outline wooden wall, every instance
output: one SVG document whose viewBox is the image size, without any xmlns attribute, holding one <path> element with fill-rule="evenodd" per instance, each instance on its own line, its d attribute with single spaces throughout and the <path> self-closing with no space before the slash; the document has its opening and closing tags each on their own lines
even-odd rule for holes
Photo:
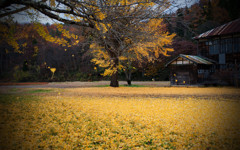
<svg viewBox="0 0 240 150">
<path fill-rule="evenodd" d="M 191 65 L 170 65 L 170 81 L 172 85 L 182 85 L 197 84 L 198 76 L 197 70 L 197 66 L 193 64 Z"/>
</svg>

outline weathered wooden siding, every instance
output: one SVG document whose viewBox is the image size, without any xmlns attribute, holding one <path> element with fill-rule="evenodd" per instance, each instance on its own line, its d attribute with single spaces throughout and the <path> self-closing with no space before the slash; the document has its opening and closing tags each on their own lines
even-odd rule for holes
<svg viewBox="0 0 240 150">
<path fill-rule="evenodd" d="M 171 69 L 170 76 L 170 80 L 172 85 L 182 85 L 197 84 L 197 66 L 195 65 L 170 65 L 170 71 Z"/>
</svg>

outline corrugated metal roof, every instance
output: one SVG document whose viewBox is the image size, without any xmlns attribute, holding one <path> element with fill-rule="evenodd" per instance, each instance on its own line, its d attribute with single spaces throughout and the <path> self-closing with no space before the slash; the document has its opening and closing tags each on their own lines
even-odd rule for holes
<svg viewBox="0 0 240 150">
<path fill-rule="evenodd" d="M 191 61 L 197 64 L 204 64 L 209 65 L 213 64 L 213 63 L 199 56 L 190 55 L 186 55 L 180 54 L 180 57 L 182 57 Z"/>
<path fill-rule="evenodd" d="M 227 23 L 215 28 L 201 34 L 193 38 L 196 39 L 207 38 L 209 37 L 222 35 L 226 35 L 236 33 L 240 33 L 240 18 L 238 19 L 237 19 L 228 23 Z"/>
<path fill-rule="evenodd" d="M 175 58 L 167 63 L 165 66 L 167 67 L 167 66 L 176 60 L 180 57 L 188 60 L 196 64 L 199 64 L 212 65 L 214 61 L 211 61 L 208 59 L 203 58 L 199 56 L 189 55 L 180 54 L 180 55 Z"/>
</svg>

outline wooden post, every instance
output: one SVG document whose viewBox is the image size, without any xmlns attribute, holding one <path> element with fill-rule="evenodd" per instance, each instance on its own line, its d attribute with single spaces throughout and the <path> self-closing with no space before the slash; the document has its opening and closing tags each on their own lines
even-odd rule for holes
<svg viewBox="0 0 240 150">
<path fill-rule="evenodd" d="M 238 82 L 238 69 L 237 60 L 235 58 L 235 77 L 236 85 L 234 86 L 239 87 Z"/>
</svg>

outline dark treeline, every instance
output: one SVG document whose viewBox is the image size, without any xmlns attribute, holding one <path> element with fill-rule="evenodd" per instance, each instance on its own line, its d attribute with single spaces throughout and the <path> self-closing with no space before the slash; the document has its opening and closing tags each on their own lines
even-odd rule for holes
<svg viewBox="0 0 240 150">
<path fill-rule="evenodd" d="M 77 45 L 73 45 L 70 47 L 59 44 L 52 42 L 47 41 L 42 37 L 39 34 L 35 29 L 33 24 L 20 24 L 16 23 L 8 28 L 10 33 L 12 32 L 12 36 L 17 39 L 17 42 L 20 47 L 18 51 L 15 50 L 14 47 L 7 45 L 9 44 L 1 40 L 0 63 L 0 74 L 1 82 L 10 81 L 22 82 L 31 81 L 86 81 L 109 80 L 109 77 L 103 77 L 104 68 L 101 68 L 95 65 L 91 61 L 92 57 L 90 49 L 91 37 L 87 28 L 71 25 L 64 25 L 65 30 L 78 36 L 80 40 Z M 160 76 L 156 74 L 157 69 L 153 75 L 149 72 L 153 70 L 151 70 L 148 63 L 140 65 L 134 62 L 132 68 L 134 70 L 132 75 L 133 79 L 138 80 L 152 80 L 152 76 Z M 56 24 L 45 24 L 43 26 L 48 34 L 49 33 L 52 37 L 57 37 L 62 38 L 68 41 L 71 45 L 72 41 L 62 35 L 65 34 L 59 31 Z M 125 81 L 125 74 L 123 70 L 120 74 L 120 79 Z M 51 68 L 56 68 L 56 72 L 54 73 L 54 77 L 52 78 Z M 162 80 L 167 80 L 167 73 L 163 74 L 161 81 Z M 2 24 L 6 26 L 6 24 Z"/>
<path fill-rule="evenodd" d="M 74 26 L 64 26 L 65 29 L 72 33 L 78 35 L 80 40 L 78 44 L 70 47 L 64 47 L 58 44 L 47 41 L 38 34 L 34 29 L 34 24 L 26 24 L 22 25 L 16 24 L 14 28 L 16 31 L 14 32 L 15 36 L 21 36 L 25 31 L 28 36 L 24 38 L 19 38 L 17 42 L 22 46 L 26 42 L 26 47 L 20 46 L 19 52 L 15 52 L 13 48 L 9 47 L 6 43 L 1 44 L 0 59 L 1 57 L 1 79 L 13 81 L 51 81 L 51 73 L 50 68 L 56 68 L 56 73 L 55 73 L 53 81 L 78 80 L 93 80 L 95 74 L 94 67 L 90 61 L 91 57 L 86 52 L 89 48 L 89 43 L 86 39 L 87 29 L 81 28 Z M 50 25 L 46 23 L 45 27 L 50 35 L 54 37 L 61 37 L 62 33 L 58 31 L 58 30 L 55 24 Z M 72 41 L 68 41 L 69 43 Z"/>
</svg>

